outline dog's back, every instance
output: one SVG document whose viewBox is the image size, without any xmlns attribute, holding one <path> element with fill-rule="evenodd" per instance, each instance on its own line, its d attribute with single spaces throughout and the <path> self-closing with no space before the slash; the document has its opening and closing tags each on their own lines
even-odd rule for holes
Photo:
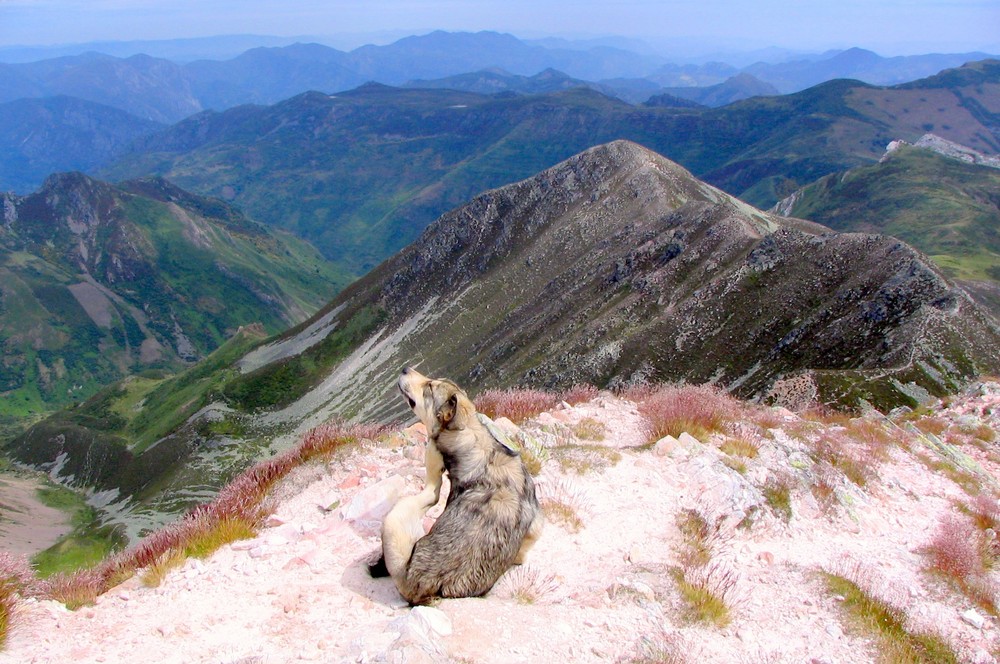
<svg viewBox="0 0 1000 664">
<path fill-rule="evenodd" d="M 398 385 L 409 405 L 427 427 L 429 438 L 426 450 L 427 486 L 420 494 L 401 499 L 385 519 L 382 532 L 385 567 L 402 595 L 413 604 L 422 604 L 435 597 L 463 597 L 484 595 L 512 564 L 519 564 L 541 531 L 542 517 L 533 481 L 519 454 L 496 440 L 476 416 L 475 407 L 462 390 L 449 381 L 430 379 L 410 369 L 405 369 Z M 422 520 L 427 510 L 437 502 L 443 469 L 448 472 L 452 488 L 444 511 L 428 534 L 423 535 Z"/>
<path fill-rule="evenodd" d="M 539 518 L 540 512 L 533 480 L 519 456 L 491 438 L 491 458 L 482 470 L 471 477 L 453 473 L 446 455 L 445 466 L 449 471 L 451 487 L 446 509 L 426 536 L 417 541 L 407 567 L 406 584 L 400 590 L 412 603 L 422 603 L 435 596 L 450 597 L 479 596 L 489 591 L 503 573 L 517 560 L 526 536 Z"/>
</svg>

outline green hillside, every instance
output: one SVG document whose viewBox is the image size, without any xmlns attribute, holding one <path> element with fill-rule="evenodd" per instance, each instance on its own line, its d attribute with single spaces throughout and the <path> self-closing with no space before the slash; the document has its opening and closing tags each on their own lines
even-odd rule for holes
<svg viewBox="0 0 1000 664">
<path fill-rule="evenodd" d="M 815 221 L 839 230 L 874 232 L 893 235 L 924 251 L 954 279 L 1000 282 L 1000 170 L 972 164 L 946 157 L 927 149 L 904 145 L 880 163 L 826 176 L 796 193 L 794 204 L 786 209 L 789 214 Z"/>
<path fill-rule="evenodd" d="M 38 193 L 25 197 L 2 195 L 6 223 L 0 227 L 0 346 L 4 349 L 0 377 L 0 421 L 10 425 L 62 406 L 82 401 L 106 385 L 133 372 L 176 370 L 212 351 L 244 325 L 257 322 L 273 333 L 306 318 L 347 283 L 309 244 L 286 233 L 279 234 L 253 222 L 225 203 L 189 194 L 162 180 L 143 180 L 112 186 L 76 173 L 52 176 Z"/>
</svg>

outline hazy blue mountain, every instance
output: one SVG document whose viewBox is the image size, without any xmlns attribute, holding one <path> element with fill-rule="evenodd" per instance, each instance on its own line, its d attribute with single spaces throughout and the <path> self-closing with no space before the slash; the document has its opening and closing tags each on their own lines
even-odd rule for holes
<svg viewBox="0 0 1000 664">
<path fill-rule="evenodd" d="M 777 64 L 759 63 L 746 67 L 743 71 L 773 85 L 782 93 L 796 92 L 832 79 L 856 79 L 873 85 L 895 85 L 931 76 L 945 69 L 959 67 L 966 63 L 987 59 L 995 56 L 979 52 L 956 54 L 937 54 L 885 57 L 861 48 L 851 48 L 822 59 L 805 59 Z"/>
<path fill-rule="evenodd" d="M 206 59 L 222 60 L 235 57 L 253 48 L 285 46 L 300 42 L 302 38 L 259 35 L 219 35 L 207 37 L 151 40 L 102 41 L 50 46 L 10 46 L 0 47 L 0 63 L 23 63 L 95 52 L 122 58 L 143 54 L 180 63 Z"/>
<path fill-rule="evenodd" d="M 54 172 L 73 170 L 87 171 L 121 156 L 136 139 L 163 128 L 162 124 L 142 119 L 116 108 L 71 97 L 60 96 L 51 98 L 23 99 L 0 104 L 0 191 L 12 191 L 24 194 L 35 190 L 47 176 Z"/>
<path fill-rule="evenodd" d="M 705 87 L 718 84 L 723 82 L 740 72 L 737 68 L 723 62 L 710 62 L 702 64 L 666 64 L 660 67 L 646 77 L 663 88 L 686 87 Z"/>
<path fill-rule="evenodd" d="M 185 70 L 193 91 L 203 108 L 221 110 L 244 104 L 271 104 L 310 90 L 331 92 L 357 87 L 369 78 L 354 71 L 346 53 L 318 44 L 295 44 L 283 47 L 252 49 L 230 60 L 220 61 L 202 60 L 185 65 Z"/>
<path fill-rule="evenodd" d="M 702 105 L 712 107 L 724 106 L 737 101 L 757 96 L 775 96 L 780 94 L 775 87 L 756 78 L 745 72 L 736 75 L 719 84 L 705 87 L 685 87 L 667 88 L 662 92 L 668 95 L 690 100 Z M 660 105 L 660 102 L 648 101 L 655 105 Z"/>
<path fill-rule="evenodd" d="M 118 108 L 144 119 L 166 123 L 174 122 L 202 109 L 202 105 L 193 95 L 189 80 L 181 66 L 167 60 L 138 55 L 123 59 L 97 53 L 87 54 L 23 64 L 0 66 L 0 103 L 27 97 L 71 96 Z"/>
</svg>

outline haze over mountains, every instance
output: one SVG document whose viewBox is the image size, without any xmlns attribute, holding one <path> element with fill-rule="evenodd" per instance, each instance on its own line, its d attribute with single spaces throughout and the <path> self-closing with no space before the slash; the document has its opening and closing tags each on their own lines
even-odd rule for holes
<svg viewBox="0 0 1000 664">
<path fill-rule="evenodd" d="M 0 103 L 25 98 L 68 95 L 114 106 L 148 120 L 173 123 L 201 110 L 222 110 L 246 103 L 271 104 L 311 89 L 330 93 L 350 89 L 369 81 L 398 86 L 416 79 L 431 80 L 488 69 L 500 69 L 513 75 L 532 76 L 548 68 L 614 90 L 619 87 L 636 102 L 634 79 L 647 81 L 651 97 L 659 88 L 704 87 L 720 84 L 742 72 L 783 93 L 795 92 L 834 78 L 851 78 L 877 85 L 892 85 L 928 76 L 944 69 L 991 57 L 984 53 L 942 54 L 885 58 L 859 48 L 827 53 L 798 60 L 738 67 L 718 62 L 695 65 L 679 65 L 666 62 L 664 58 L 605 46 L 573 49 L 562 43 L 547 47 L 496 32 L 452 33 L 438 31 L 426 35 L 407 37 L 385 46 L 368 45 L 346 52 L 318 44 L 298 44 L 250 49 L 235 58 L 180 63 L 139 53 L 125 58 L 93 52 L 33 62 L 0 64 Z"/>
</svg>

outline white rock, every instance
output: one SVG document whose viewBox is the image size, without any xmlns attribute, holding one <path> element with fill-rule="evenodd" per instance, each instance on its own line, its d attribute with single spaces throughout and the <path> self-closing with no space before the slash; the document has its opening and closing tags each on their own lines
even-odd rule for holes
<svg viewBox="0 0 1000 664">
<path fill-rule="evenodd" d="M 397 474 L 370 486 L 359 492 L 342 510 L 342 515 L 345 520 L 356 521 L 382 520 L 398 500 L 406 485 L 405 479 Z"/>
<path fill-rule="evenodd" d="M 450 618 L 442 611 L 433 607 L 423 606 L 417 606 L 412 609 L 410 613 L 416 619 L 425 624 L 429 632 L 433 632 L 440 636 L 447 636 L 451 635 L 453 630 Z"/>
<path fill-rule="evenodd" d="M 653 447 L 654 451 L 657 456 L 667 456 L 674 452 L 680 445 L 679 441 L 671 435 L 667 435 L 655 442 Z"/>
<path fill-rule="evenodd" d="M 684 446 L 689 448 L 698 449 L 701 445 L 700 441 L 687 432 L 682 432 L 677 439 L 680 444 Z"/>
<path fill-rule="evenodd" d="M 985 618 L 973 609 L 969 609 L 960 615 L 963 621 L 977 629 L 982 629 L 985 623 Z"/>
</svg>

